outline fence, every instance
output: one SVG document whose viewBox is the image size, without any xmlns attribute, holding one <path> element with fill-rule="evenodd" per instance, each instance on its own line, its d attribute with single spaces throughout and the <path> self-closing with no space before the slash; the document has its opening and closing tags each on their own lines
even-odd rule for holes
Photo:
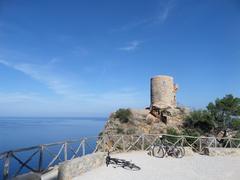
<svg viewBox="0 0 240 180">
<path fill-rule="evenodd" d="M 70 160 L 77 157 L 83 156 L 87 153 L 91 153 L 95 150 L 96 142 L 97 137 L 89 137 L 87 138 L 82 138 L 78 140 L 67 141 L 41 145 L 25 148 L 18 149 L 5 152 L 0 154 L 0 160 L 2 165 L 1 169 L 3 178 L 5 180 L 15 177 L 21 174 L 29 172 L 29 171 L 39 173 L 43 173 L 52 169 L 56 165 L 67 160 Z"/>
<path fill-rule="evenodd" d="M 56 165 L 67 160 L 70 160 L 77 157 L 83 156 L 87 153 L 90 153 L 98 151 L 114 151 L 125 152 L 133 150 L 148 150 L 152 145 L 158 141 L 160 136 L 164 136 L 169 143 L 173 145 L 189 146 L 190 147 L 197 152 L 202 153 L 206 148 L 215 147 L 219 147 L 220 145 L 215 137 L 201 137 L 183 136 L 179 136 L 164 134 L 144 134 L 140 135 L 116 135 L 96 137 L 92 137 L 82 138 L 78 140 L 68 141 L 61 142 L 36 146 L 9 151 L 0 154 L 0 161 L 2 161 L 2 169 L 3 179 L 6 180 L 8 179 L 30 171 L 39 173 L 43 173 L 52 169 Z M 221 145 L 222 147 L 227 148 L 240 148 L 240 139 L 230 138 L 223 138 Z"/>
<path fill-rule="evenodd" d="M 115 142 L 110 147 L 107 145 L 106 138 L 101 138 L 98 142 L 96 149 L 102 151 L 120 151 L 141 150 L 149 150 L 150 147 L 159 140 L 159 137 L 165 137 L 165 138 L 170 144 L 175 145 L 188 146 L 192 148 L 195 152 L 201 153 L 207 148 L 213 147 L 234 148 L 240 148 L 240 139 L 232 138 L 222 138 L 222 143 L 219 143 L 216 137 L 204 137 L 182 136 L 178 136 L 166 134 L 143 134 L 141 135 L 125 135 L 119 136 L 121 135 L 111 136 L 111 137 L 112 142 Z"/>
</svg>

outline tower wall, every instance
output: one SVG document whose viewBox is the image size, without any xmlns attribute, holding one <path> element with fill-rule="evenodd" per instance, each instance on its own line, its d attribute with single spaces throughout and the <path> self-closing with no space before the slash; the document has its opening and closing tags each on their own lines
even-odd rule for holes
<svg viewBox="0 0 240 180">
<path fill-rule="evenodd" d="M 151 79 L 151 107 L 154 106 L 156 106 L 162 108 L 169 106 L 173 108 L 176 107 L 176 97 L 177 85 L 174 84 L 173 77 L 169 76 L 166 76 L 160 75 L 152 78 Z"/>
</svg>

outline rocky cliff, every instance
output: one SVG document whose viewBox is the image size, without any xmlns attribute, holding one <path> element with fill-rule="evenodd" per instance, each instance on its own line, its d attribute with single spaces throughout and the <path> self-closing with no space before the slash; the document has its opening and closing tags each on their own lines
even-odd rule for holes
<svg viewBox="0 0 240 180">
<path fill-rule="evenodd" d="M 165 116 L 164 121 L 160 118 L 158 118 L 152 114 L 151 114 L 150 110 L 146 109 L 121 109 L 111 114 L 105 125 L 104 130 L 99 134 L 101 135 L 106 134 L 110 135 L 123 134 L 131 135 L 132 134 L 153 134 L 166 133 L 168 128 L 173 128 L 177 130 L 175 131 L 181 131 L 183 125 L 183 121 L 184 117 L 188 114 L 188 111 L 184 108 L 172 108 L 167 110 L 167 112 L 165 112 Z M 121 116 L 122 115 L 118 113 L 125 113 L 125 114 Z"/>
</svg>

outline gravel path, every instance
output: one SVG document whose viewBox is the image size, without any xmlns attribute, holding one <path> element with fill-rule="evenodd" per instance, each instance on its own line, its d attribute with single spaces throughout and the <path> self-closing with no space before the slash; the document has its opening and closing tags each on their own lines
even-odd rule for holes
<svg viewBox="0 0 240 180">
<path fill-rule="evenodd" d="M 221 156 L 213 157 L 197 155 L 185 157 L 181 159 L 177 159 L 169 157 L 161 159 L 152 157 L 147 155 L 146 152 L 131 152 L 127 153 L 116 154 L 112 156 L 114 157 L 121 158 L 127 160 L 132 160 L 132 162 L 141 167 L 141 171 L 134 171 L 126 170 L 120 167 L 116 168 L 103 166 L 86 173 L 81 176 L 73 179 L 76 180 L 240 180 L 240 156 Z"/>
</svg>

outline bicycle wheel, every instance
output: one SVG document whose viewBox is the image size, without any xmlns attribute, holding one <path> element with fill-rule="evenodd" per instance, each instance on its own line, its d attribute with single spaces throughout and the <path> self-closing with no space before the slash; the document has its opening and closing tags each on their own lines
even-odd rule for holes
<svg viewBox="0 0 240 180">
<path fill-rule="evenodd" d="M 152 150 L 152 154 L 154 157 L 163 158 L 165 155 L 165 151 L 163 147 L 161 146 L 154 146 Z"/>
<path fill-rule="evenodd" d="M 173 150 L 173 156 L 176 158 L 182 158 L 183 157 L 183 153 L 181 149 L 177 147 L 176 146 Z"/>
</svg>

